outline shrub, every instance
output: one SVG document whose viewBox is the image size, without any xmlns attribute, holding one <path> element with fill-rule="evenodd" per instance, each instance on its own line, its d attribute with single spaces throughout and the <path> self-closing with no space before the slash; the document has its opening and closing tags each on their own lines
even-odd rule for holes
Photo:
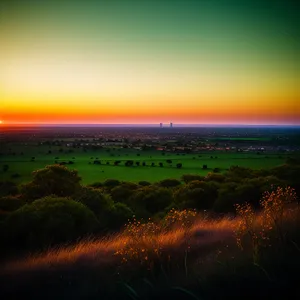
<svg viewBox="0 0 300 300">
<path fill-rule="evenodd" d="M 161 181 L 160 180 L 159 185 L 162 187 L 170 188 L 175 187 L 181 185 L 181 182 L 179 180 L 175 179 L 165 179 Z"/>
<path fill-rule="evenodd" d="M 7 196 L 0 198 L 0 210 L 4 211 L 9 212 L 16 210 L 23 206 L 25 203 L 20 197 L 14 196 Z"/>
<path fill-rule="evenodd" d="M 197 180 L 201 181 L 204 180 L 205 177 L 200 175 L 194 174 L 185 174 L 181 176 L 181 179 L 186 183 L 188 183 L 192 181 Z"/>
<path fill-rule="evenodd" d="M 140 181 L 137 183 L 141 186 L 149 186 L 152 184 L 150 182 L 146 181 Z"/>
<path fill-rule="evenodd" d="M 172 193 L 169 189 L 165 188 L 160 188 L 152 186 L 146 186 L 136 190 L 134 194 L 130 197 L 128 201 L 128 205 L 134 210 L 139 217 L 149 217 L 154 214 L 162 210 L 170 205 L 173 201 L 173 197 Z"/>
<path fill-rule="evenodd" d="M 221 183 L 225 181 L 226 179 L 226 178 L 223 174 L 211 173 L 212 172 L 208 173 L 206 177 L 205 178 L 206 181 L 213 181 Z"/>
<path fill-rule="evenodd" d="M 49 196 L 35 201 L 20 208 L 12 213 L 5 219 L 4 224 L 5 232 L 7 233 L 5 237 L 8 243 L 22 247 L 31 249 L 36 248 L 44 248 L 59 243 L 63 243 L 77 239 L 87 234 L 93 233 L 99 224 L 94 214 L 87 207 L 82 204 L 66 198 L 61 198 L 53 196 Z"/>
<path fill-rule="evenodd" d="M 118 229 L 125 224 L 128 220 L 129 219 L 133 217 L 134 213 L 126 204 L 117 202 L 117 203 L 114 204 L 110 210 L 107 215 L 108 219 L 108 227 L 111 229 Z"/>
<path fill-rule="evenodd" d="M 134 189 L 131 187 L 127 185 L 122 184 L 113 188 L 110 193 L 112 198 L 114 202 L 123 202 L 127 203 L 127 202 L 130 197 L 134 192 Z"/>
<path fill-rule="evenodd" d="M 89 186 L 95 188 L 97 188 L 98 189 L 103 187 L 103 183 L 99 182 L 94 182 L 96 183 L 93 183 L 87 186 Z"/>
<path fill-rule="evenodd" d="M 175 198 L 175 202 L 180 209 L 190 208 L 191 209 L 195 208 L 198 209 L 208 209 L 212 208 L 217 198 L 218 192 L 218 185 L 211 182 L 193 181 L 188 184 L 181 187 L 176 191 L 174 196 Z"/>
<path fill-rule="evenodd" d="M 104 181 L 103 186 L 109 189 L 111 189 L 119 185 L 120 185 L 120 181 L 115 179 L 108 179 Z"/>
<path fill-rule="evenodd" d="M 109 196 L 105 194 L 101 191 L 93 188 L 91 187 L 81 187 L 81 189 L 76 192 L 73 196 L 74 200 L 83 204 L 89 208 L 98 218 L 100 217 L 107 211 L 112 207 L 113 203 Z"/>
<path fill-rule="evenodd" d="M 81 179 L 78 175 L 77 170 L 70 170 L 64 166 L 56 165 L 50 165 L 42 169 L 33 172 L 33 179 L 30 183 L 23 185 L 22 189 L 22 193 L 27 201 L 31 201 L 50 195 L 56 195 L 60 197 L 70 196 L 80 187 L 79 183 Z"/>
<path fill-rule="evenodd" d="M 19 193 L 18 188 L 16 184 L 14 182 L 10 181 L 0 181 L 0 197 L 5 196 L 11 195 L 15 195 Z"/>
</svg>

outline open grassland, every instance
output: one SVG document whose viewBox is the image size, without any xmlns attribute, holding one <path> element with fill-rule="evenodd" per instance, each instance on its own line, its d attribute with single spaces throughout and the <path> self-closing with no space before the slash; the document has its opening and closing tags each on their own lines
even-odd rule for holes
<svg viewBox="0 0 300 300">
<path fill-rule="evenodd" d="M 35 170 L 43 168 L 47 165 L 64 162 L 68 163 L 73 162 L 67 166 L 72 169 L 77 169 L 84 185 L 111 178 L 122 180 L 137 182 L 143 180 L 154 182 L 169 178 L 174 178 L 179 179 L 184 174 L 190 173 L 204 175 L 216 168 L 222 173 L 231 166 L 251 167 L 252 169 L 271 168 L 283 164 L 287 158 L 287 154 L 276 154 L 272 153 L 264 154 L 248 153 L 218 152 L 214 151 L 203 153 L 194 153 L 190 154 L 165 152 L 159 151 L 145 151 L 130 149 L 117 148 L 94 150 L 89 150 L 85 152 L 81 149 L 69 149 L 66 147 L 63 148 L 56 146 L 17 145 L 13 144 L 10 149 L 10 154 L 0 155 L 0 165 L 8 164 L 9 168 L 6 172 L 1 172 L 1 180 L 5 179 L 14 180 L 20 183 L 31 181 L 31 173 Z M 134 160 L 134 165 L 130 167 L 125 166 L 126 160 Z M 113 165 L 116 160 L 122 161 L 118 166 Z M 94 164 L 94 160 L 99 160 L 102 164 Z M 176 168 L 178 163 L 182 164 L 182 168 Z M 207 170 L 202 169 L 203 165 L 207 165 Z M 20 175 L 13 178 L 14 173 Z M 161 168 L 158 163 L 164 163 Z M 170 159 L 173 163 L 166 163 Z M 153 162 L 156 166 L 150 166 Z M 136 161 L 140 164 L 138 167 Z"/>
</svg>

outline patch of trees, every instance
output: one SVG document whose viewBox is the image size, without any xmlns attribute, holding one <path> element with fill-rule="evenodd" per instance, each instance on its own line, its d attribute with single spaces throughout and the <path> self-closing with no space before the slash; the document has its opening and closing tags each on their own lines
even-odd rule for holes
<svg viewBox="0 0 300 300">
<path fill-rule="evenodd" d="M 181 176 L 182 181 L 186 182 L 184 183 L 189 183 L 189 182 L 197 180 L 202 181 L 203 181 L 205 177 L 200 175 L 194 174 L 185 174 Z"/>
<path fill-rule="evenodd" d="M 24 198 L 30 201 L 49 195 L 54 194 L 60 197 L 71 196 L 80 186 L 81 177 L 79 177 L 77 170 L 68 170 L 65 166 L 55 165 L 49 165 L 42 169 L 33 172 L 33 179 L 30 183 L 24 184 L 21 188 L 22 194 Z"/>
<path fill-rule="evenodd" d="M 47 196 L 47 197 L 34 201 L 30 204 L 25 205 L 11 213 L 3 222 L 3 238 L 5 242 L 16 247 L 31 249 L 44 249 L 50 246 L 78 239 L 78 237 L 93 233 L 98 228 L 98 222 L 96 217 L 93 212 L 84 205 L 66 198 L 61 198 L 54 196 Z"/>
</svg>

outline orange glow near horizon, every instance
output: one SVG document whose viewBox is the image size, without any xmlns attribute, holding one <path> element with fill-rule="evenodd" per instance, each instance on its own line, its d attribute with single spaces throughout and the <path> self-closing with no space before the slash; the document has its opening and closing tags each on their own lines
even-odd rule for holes
<svg viewBox="0 0 300 300">
<path fill-rule="evenodd" d="M 122 1 L 112 4 L 108 1 L 87 5 L 80 1 L 65 1 L 59 5 L 52 1 L 24 1 L 16 6 L 7 1 L 6 13 L 1 15 L 0 40 L 1 47 L 0 64 L 0 125 L 19 124 L 90 124 L 154 124 L 171 122 L 181 124 L 300 124 L 300 92 L 299 45 L 291 34 L 293 30 L 289 16 L 275 21 L 275 17 L 267 14 L 259 6 L 247 4 L 244 8 L 238 0 L 236 6 L 199 1 L 182 6 L 180 1 L 168 2 L 162 1 L 156 5 L 150 6 L 142 1 L 129 5 Z M 278 17 L 284 11 L 278 8 Z"/>
</svg>

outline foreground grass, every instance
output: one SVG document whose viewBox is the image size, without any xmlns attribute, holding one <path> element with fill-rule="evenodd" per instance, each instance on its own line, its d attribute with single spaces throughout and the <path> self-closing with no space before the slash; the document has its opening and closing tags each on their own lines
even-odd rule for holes
<svg viewBox="0 0 300 300">
<path fill-rule="evenodd" d="M 217 298 L 228 299 L 239 297 L 250 299 L 258 295 L 275 299 L 289 298 L 287 294 L 297 287 L 297 272 L 293 267 L 300 262 L 300 238 L 299 234 L 300 224 L 300 214 L 297 206 L 293 205 L 285 208 L 282 214 L 281 230 L 284 234 L 284 240 L 279 239 L 276 230 L 270 229 L 268 243 L 261 247 L 258 255 L 251 238 L 247 233 L 242 237 L 243 249 L 238 248 L 237 234 L 244 219 L 225 217 L 216 219 L 186 211 L 171 215 L 170 222 L 157 224 L 150 221 L 143 223 L 134 220 L 126 226 L 122 232 L 99 240 L 86 240 L 73 245 L 50 250 L 45 253 L 32 255 L 25 259 L 8 263 L 3 266 L 1 273 L 1 290 L 3 296 L 13 295 L 14 299 L 26 296 L 36 299 L 40 298 L 47 299 L 164 299 L 213 299 Z M 256 214 L 248 229 L 260 233 L 260 224 L 264 218 L 264 214 Z"/>
</svg>

